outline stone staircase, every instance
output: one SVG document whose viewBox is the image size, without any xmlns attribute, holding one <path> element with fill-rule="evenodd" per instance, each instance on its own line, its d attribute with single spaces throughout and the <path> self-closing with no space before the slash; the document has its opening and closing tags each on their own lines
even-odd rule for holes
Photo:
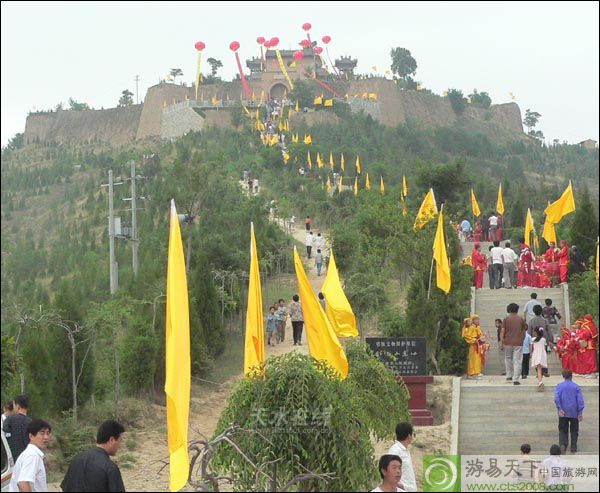
<svg viewBox="0 0 600 493">
<path fill-rule="evenodd" d="M 493 322 L 497 318 L 503 319 L 507 315 L 506 306 L 513 302 L 519 304 L 519 314 L 522 314 L 525 303 L 530 300 L 531 293 L 536 292 L 541 303 L 544 304 L 544 299 L 550 298 L 563 317 L 562 321 L 569 323 L 568 309 L 565 305 L 565 291 L 568 292 L 568 286 L 564 285 L 556 288 L 527 288 L 491 290 L 487 289 L 472 289 L 471 312 L 479 314 L 481 318 L 481 329 L 488 335 L 487 340 L 491 347 L 487 354 L 487 359 L 483 374 L 490 375 L 500 375 L 505 371 L 504 360 L 504 353 L 499 350 L 497 338 L 497 332 Z M 560 374 L 561 366 L 559 361 L 554 353 L 548 355 L 549 374 Z"/>
<path fill-rule="evenodd" d="M 555 386 L 563 380 L 557 375 L 545 379 L 545 392 L 537 392 L 535 379 L 526 379 L 520 387 L 503 382 L 504 377 L 493 377 L 478 381 L 462 380 L 460 391 L 458 449 L 458 454 L 501 454 L 505 455 L 518 454 L 522 443 L 531 444 L 533 454 L 547 454 L 552 444 L 558 444 L 558 418 L 553 398 Z M 574 381 L 581 385 L 585 404 L 584 419 L 581 423 L 578 444 L 578 454 L 599 454 L 599 393 L 597 380 L 587 380 L 580 377 L 574 377 Z"/>
</svg>

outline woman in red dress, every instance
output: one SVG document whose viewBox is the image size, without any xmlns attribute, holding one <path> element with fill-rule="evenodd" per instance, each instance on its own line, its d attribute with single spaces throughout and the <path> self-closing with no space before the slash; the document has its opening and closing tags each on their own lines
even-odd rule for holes
<svg viewBox="0 0 600 493">
<path fill-rule="evenodd" d="M 473 233 L 473 241 L 475 242 L 479 242 L 481 241 L 482 229 L 481 222 L 477 220 Z"/>
<path fill-rule="evenodd" d="M 481 248 L 479 243 L 475 243 L 472 254 L 472 265 L 474 272 L 473 284 L 477 289 L 481 289 L 483 286 L 483 279 L 484 273 L 487 269 L 487 261 L 485 255 L 481 254 L 480 248 Z"/>
<path fill-rule="evenodd" d="M 598 330 L 590 314 L 586 314 L 581 323 L 581 325 L 575 336 L 579 346 L 577 356 L 575 373 L 585 375 L 589 378 L 593 378 L 598 370 L 597 368 L 596 351 L 598 339 Z"/>
<path fill-rule="evenodd" d="M 521 278 L 523 286 L 532 287 L 532 279 L 533 255 L 528 245 L 524 243 L 521 243 L 520 248 L 521 252 L 519 262 L 521 266 L 520 271 L 522 274 Z"/>
<path fill-rule="evenodd" d="M 498 218 L 496 233 L 496 238 L 494 238 L 498 241 L 501 241 L 502 239 L 502 231 L 503 217 L 499 213 Z"/>
</svg>

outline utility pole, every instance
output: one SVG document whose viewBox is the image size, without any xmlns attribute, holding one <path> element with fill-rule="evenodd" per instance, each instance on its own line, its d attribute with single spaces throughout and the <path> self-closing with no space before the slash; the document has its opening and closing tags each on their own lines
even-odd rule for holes
<svg viewBox="0 0 600 493">
<path fill-rule="evenodd" d="M 113 180 L 113 174 L 112 170 L 109 170 L 109 184 L 102 184 L 101 187 L 108 186 L 109 190 L 109 261 L 110 283 L 110 293 L 113 294 L 118 290 L 118 264 L 115 258 L 115 250 L 114 243 L 115 239 L 114 216 L 114 197 L 113 199 L 114 186 L 122 184 L 122 182 L 114 183 Z"/>
<path fill-rule="evenodd" d="M 132 240 L 132 260 L 134 276 L 137 276 L 138 270 L 138 247 L 137 226 L 136 203 L 136 173 L 135 160 L 130 160 L 131 172 L 131 201 L 132 223 L 131 242 Z"/>
<path fill-rule="evenodd" d="M 136 75 L 134 79 L 134 80 L 136 83 L 136 104 L 139 104 L 138 91 L 138 84 L 140 79 L 139 75 Z"/>
</svg>

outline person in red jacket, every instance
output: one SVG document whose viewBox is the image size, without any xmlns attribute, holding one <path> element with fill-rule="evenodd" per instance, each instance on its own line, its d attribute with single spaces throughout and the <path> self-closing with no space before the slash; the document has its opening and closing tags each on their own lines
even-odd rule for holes
<svg viewBox="0 0 600 493">
<path fill-rule="evenodd" d="M 569 249 L 565 240 L 561 240 L 560 243 L 561 247 L 560 251 L 558 255 L 559 259 L 559 267 L 560 283 L 567 283 L 567 278 L 570 259 L 570 254 Z"/>
<path fill-rule="evenodd" d="M 499 213 L 498 218 L 496 233 L 496 238 L 494 238 L 498 241 L 501 241 L 502 239 L 502 233 L 503 217 Z"/>
<path fill-rule="evenodd" d="M 598 330 L 590 314 L 586 314 L 581 323 L 580 327 L 575 336 L 579 346 L 577 354 L 575 373 L 583 375 L 587 378 L 594 378 L 598 371 L 596 357 L 596 351 L 598 340 Z"/>
<path fill-rule="evenodd" d="M 481 221 L 477 221 L 473 232 L 473 241 L 477 243 L 481 241 L 482 231 Z"/>
<path fill-rule="evenodd" d="M 474 248 L 472 254 L 472 265 L 474 272 L 473 284 L 477 289 L 481 289 L 483 286 L 483 279 L 484 273 L 487 269 L 487 261 L 485 255 L 481 253 L 480 247 L 481 248 L 479 243 L 475 243 Z"/>
<path fill-rule="evenodd" d="M 521 243 L 520 248 L 521 253 L 519 258 L 520 270 L 522 273 L 522 286 L 532 287 L 532 275 L 533 259 L 533 255 L 528 245 L 524 243 Z"/>
</svg>

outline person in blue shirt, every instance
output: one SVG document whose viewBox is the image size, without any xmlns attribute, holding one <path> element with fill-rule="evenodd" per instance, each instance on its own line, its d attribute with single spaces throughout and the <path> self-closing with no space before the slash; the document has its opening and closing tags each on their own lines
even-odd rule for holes
<svg viewBox="0 0 600 493">
<path fill-rule="evenodd" d="M 526 331 L 525 336 L 523 343 L 522 352 L 522 379 L 526 379 L 528 377 L 529 371 L 530 354 L 532 339 L 530 334 Z"/>
<path fill-rule="evenodd" d="M 468 241 L 470 232 L 471 232 L 471 226 L 468 220 L 464 219 L 461 223 L 460 227 L 461 233 L 461 240 L 464 242 Z"/>
<path fill-rule="evenodd" d="M 572 372 L 568 370 L 563 370 L 562 375 L 565 381 L 557 385 L 554 396 L 554 401 L 558 411 L 559 419 L 559 442 L 562 453 L 566 451 L 569 439 L 569 430 L 571 435 L 571 453 L 577 452 L 577 443 L 579 432 L 579 422 L 583 420 L 584 400 L 580 386 L 572 381 Z"/>
</svg>

